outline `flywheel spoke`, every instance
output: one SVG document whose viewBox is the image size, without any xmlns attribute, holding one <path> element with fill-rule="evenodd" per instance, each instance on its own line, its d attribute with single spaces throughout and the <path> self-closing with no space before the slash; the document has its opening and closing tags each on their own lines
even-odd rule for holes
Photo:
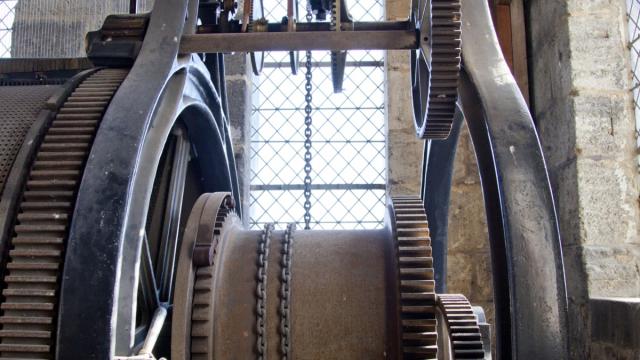
<svg viewBox="0 0 640 360">
<path fill-rule="evenodd" d="M 175 129 L 175 145 L 172 163 L 170 182 L 168 190 L 160 246 L 160 252 L 157 263 L 157 267 L 158 283 L 160 291 L 160 302 L 170 302 L 174 280 L 174 270 L 176 259 L 176 250 L 178 243 L 179 231 L 187 168 L 188 167 L 190 146 L 189 142 L 186 138 L 182 128 Z"/>
</svg>

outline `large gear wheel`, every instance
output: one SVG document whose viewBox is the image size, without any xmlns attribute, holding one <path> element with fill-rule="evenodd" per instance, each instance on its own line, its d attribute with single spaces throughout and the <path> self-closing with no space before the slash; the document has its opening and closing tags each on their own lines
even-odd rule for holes
<svg viewBox="0 0 640 360">
<path fill-rule="evenodd" d="M 224 235 L 223 229 L 240 220 L 235 212 L 231 193 L 222 192 L 207 195 L 200 198 L 196 203 L 188 220 L 178 262 L 178 276 L 185 278 L 188 282 L 179 282 L 176 289 L 174 309 L 174 321 L 172 327 L 172 357 L 178 359 L 213 359 L 213 325 L 214 277 L 217 248 L 220 240 Z"/>
<path fill-rule="evenodd" d="M 346 49 L 341 51 L 331 51 L 331 67 L 332 81 L 334 93 L 341 93 L 343 89 L 343 85 L 346 65 L 347 53 Z M 349 22 L 353 22 L 348 12 L 348 8 L 346 4 L 346 0 L 333 0 L 331 4 L 331 8 L 330 31 L 340 31 L 341 29 L 342 23 Z"/>
<path fill-rule="evenodd" d="M 421 199 L 416 196 L 404 196 L 392 198 L 396 228 L 397 258 L 399 276 L 401 311 L 402 351 L 406 359 L 435 359 L 437 355 L 437 332 L 435 284 L 431 242 L 426 214 Z"/>
<path fill-rule="evenodd" d="M 464 295 L 456 294 L 443 294 L 438 296 L 437 302 L 439 315 L 444 321 L 440 326 L 441 330 L 447 336 L 442 336 L 443 340 L 440 348 L 443 353 L 441 358 L 454 360 L 463 359 L 473 359 L 480 360 L 485 359 L 485 352 L 483 346 L 483 341 L 477 317 L 470 303 Z"/>
<path fill-rule="evenodd" d="M 452 126 L 458 95 L 457 91 L 461 61 L 461 0 L 413 0 L 412 5 L 412 19 L 419 31 L 420 47 L 411 54 L 411 70 L 412 92 L 415 124 L 418 137 L 425 139 L 444 139 L 448 137 Z"/>
<path fill-rule="evenodd" d="M 0 324 L 0 358 L 53 358 L 52 352 L 56 334 L 55 323 L 64 255 L 64 247 L 73 211 L 74 192 L 82 177 L 82 166 L 89 154 L 89 150 L 103 114 L 116 91 L 128 73 L 128 69 L 106 69 L 97 71 L 83 79 L 66 100 L 49 126 L 31 167 L 18 209 L 15 225 L 11 231 L 14 235 L 10 241 L 2 294 Z"/>
<path fill-rule="evenodd" d="M 243 21 L 241 29 L 242 32 L 255 32 L 262 31 L 267 22 L 264 18 L 264 9 L 262 0 L 245 0 L 244 4 Z M 258 52 L 249 52 L 253 72 L 256 77 L 260 75 L 264 65 L 264 52 L 258 51 Z"/>
</svg>

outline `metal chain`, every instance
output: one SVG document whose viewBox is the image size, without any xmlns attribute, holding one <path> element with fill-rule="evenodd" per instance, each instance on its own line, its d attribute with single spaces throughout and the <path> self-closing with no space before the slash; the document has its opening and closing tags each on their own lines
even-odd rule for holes
<svg viewBox="0 0 640 360">
<path fill-rule="evenodd" d="M 268 261 L 270 242 L 271 236 L 274 226 L 271 222 L 265 225 L 258 244 L 258 259 L 257 286 L 256 291 L 257 299 L 256 310 L 257 316 L 256 321 L 257 343 L 258 359 L 263 360 L 266 356 L 267 345 L 266 336 L 266 296 Z"/>
<path fill-rule="evenodd" d="M 282 360 L 289 360 L 290 352 L 290 295 L 292 250 L 293 234 L 296 227 L 295 223 L 291 223 L 287 227 L 284 233 L 282 244 L 282 255 L 281 262 L 282 270 L 281 277 L 280 310 L 281 322 L 280 327 Z"/>
<path fill-rule="evenodd" d="M 304 205 L 305 215 L 304 213 L 305 231 L 310 229 L 311 216 L 310 212 L 311 206 L 311 184 L 312 180 L 310 175 L 312 170 L 311 163 L 312 156 L 311 151 L 312 144 L 311 141 L 312 129 L 311 131 L 312 119 L 311 115 L 312 107 L 312 52 L 307 50 L 306 54 L 305 91 L 306 91 L 305 98 L 306 103 L 305 110 L 305 140 L 304 145 L 305 151 L 304 158 L 305 162 L 304 169 L 305 173 L 304 184 L 304 194 L 305 200 Z M 306 18 L 308 22 L 312 22 L 312 11 L 310 3 L 308 1 Z"/>
</svg>

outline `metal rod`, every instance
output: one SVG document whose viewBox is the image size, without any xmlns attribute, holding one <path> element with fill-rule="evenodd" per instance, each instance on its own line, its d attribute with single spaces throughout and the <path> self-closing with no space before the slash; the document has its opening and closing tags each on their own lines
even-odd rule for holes
<svg viewBox="0 0 640 360">
<path fill-rule="evenodd" d="M 373 22 L 343 22 L 340 27 L 340 31 L 378 31 L 401 30 L 408 30 L 415 31 L 415 29 L 409 21 L 377 21 Z M 330 31 L 331 27 L 329 22 L 297 22 L 295 32 L 323 32 Z M 210 23 L 198 26 L 197 32 L 201 34 L 222 33 L 219 25 Z M 272 22 L 267 24 L 267 32 L 273 33 L 276 32 L 290 32 L 287 25 L 280 23 L 276 23 Z"/>
<path fill-rule="evenodd" d="M 386 190 L 386 184 L 311 184 L 311 189 L 314 190 Z M 251 185 L 250 188 L 253 191 L 263 191 L 286 190 L 304 190 L 304 184 L 267 184 L 263 185 Z"/>
<path fill-rule="evenodd" d="M 148 309 L 152 309 L 155 307 L 159 306 L 160 302 L 158 295 L 158 290 L 153 269 L 153 263 L 150 252 L 147 234 L 145 231 L 142 247 L 141 272 L 141 276 L 140 281 L 145 304 L 147 305 Z"/>
<path fill-rule="evenodd" d="M 185 184 L 186 175 L 189 159 L 190 144 L 186 138 L 183 129 L 177 127 L 176 132 L 176 139 L 174 156 L 167 203 L 164 219 L 162 235 L 162 251 L 160 260 L 158 265 L 160 268 L 160 300 L 170 302 L 172 290 L 177 247 L 179 232 L 179 228 Z"/>
<path fill-rule="evenodd" d="M 415 31 L 399 30 L 385 30 L 381 31 L 305 32 L 283 33 L 248 33 L 202 34 L 184 35 L 181 40 L 180 47 L 180 53 L 199 53 L 269 51 L 314 50 L 392 50 L 417 49 L 418 41 Z"/>
<path fill-rule="evenodd" d="M 146 337 L 143 345 L 140 351 L 139 350 L 139 355 L 144 355 L 151 354 L 156 344 L 159 337 L 167 316 L 168 311 L 164 304 L 158 307 L 154 313 L 149 330 Z"/>
<path fill-rule="evenodd" d="M 347 67 L 384 67 L 384 61 L 347 61 L 346 64 Z M 290 62 L 265 62 L 264 68 L 290 68 Z M 332 63 L 328 61 L 324 62 L 312 62 L 312 67 L 331 67 Z M 302 61 L 300 64 L 303 65 Z"/>
</svg>

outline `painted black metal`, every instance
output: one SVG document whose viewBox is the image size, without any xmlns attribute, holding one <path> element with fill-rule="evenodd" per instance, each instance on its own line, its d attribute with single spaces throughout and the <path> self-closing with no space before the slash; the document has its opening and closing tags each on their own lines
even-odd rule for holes
<svg viewBox="0 0 640 360">
<path fill-rule="evenodd" d="M 109 15 L 105 20 L 101 29 L 89 32 L 86 37 L 87 49 L 87 57 L 97 66 L 124 67 L 128 67 L 132 66 L 141 50 L 143 43 L 144 35 L 140 36 L 140 32 L 144 33 L 148 25 L 149 14 L 144 14 L 134 15 L 127 14 L 123 15 Z M 115 29 L 122 35 L 116 36 L 111 35 Z M 127 29 L 125 25 L 129 25 L 132 27 Z"/>
<path fill-rule="evenodd" d="M 178 40 L 187 26 L 195 27 L 195 14 L 186 11 L 194 6 L 182 0 L 156 1 L 144 43 L 134 66 L 114 97 L 103 119 L 86 166 L 77 199 L 67 247 L 58 321 L 57 359 L 111 359 L 115 350 L 128 346 L 116 341 L 117 332 L 125 325 L 115 322 L 120 315 L 118 300 L 130 301 L 135 294 L 118 294 L 118 288 L 135 281 L 131 270 L 135 265 L 142 241 L 140 230 L 144 228 L 144 220 L 139 213 L 150 195 L 137 193 L 135 189 L 141 169 L 147 169 L 153 165 L 138 162 L 148 134 L 158 128 L 169 128 L 173 119 L 157 119 L 153 116 L 161 110 L 163 102 L 178 101 L 165 107 L 188 106 L 181 114 L 200 166 L 204 192 L 231 191 L 229 175 L 232 171 L 222 159 L 226 158 L 226 140 L 212 114 L 220 104 L 219 98 L 199 61 L 189 55 L 178 56 Z M 154 146 L 159 155 L 163 145 L 161 140 Z"/>
<path fill-rule="evenodd" d="M 461 110 L 457 108 L 449 137 L 444 140 L 430 140 L 425 143 L 425 149 L 423 161 L 422 197 L 428 217 L 434 261 L 436 288 L 436 293 L 446 293 L 448 221 L 449 205 L 451 186 L 454 167 L 454 163 L 460 130 L 464 117 Z"/>
<path fill-rule="evenodd" d="M 478 162 L 484 195 L 489 231 L 493 272 L 494 300 L 496 308 L 497 351 L 499 359 L 567 359 L 567 303 L 560 235 L 545 162 L 535 127 L 525 102 L 503 57 L 496 37 L 487 3 L 483 1 L 464 1 L 463 6 L 463 28 L 462 35 L 464 70 L 460 87 L 461 104 L 469 127 Z"/>
</svg>

